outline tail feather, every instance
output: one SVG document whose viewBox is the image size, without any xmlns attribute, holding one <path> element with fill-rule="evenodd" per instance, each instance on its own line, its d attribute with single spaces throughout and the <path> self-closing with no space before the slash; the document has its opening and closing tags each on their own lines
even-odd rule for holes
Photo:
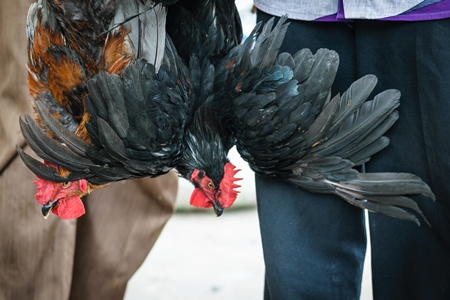
<svg viewBox="0 0 450 300">
<path fill-rule="evenodd" d="M 116 132 L 111 127 L 109 123 L 105 121 L 101 118 L 98 118 L 97 122 L 99 130 L 99 138 L 104 148 L 103 149 L 114 159 L 119 162 L 126 161 L 128 159 L 125 147 L 123 142 Z"/>
<path fill-rule="evenodd" d="M 304 134 L 304 138 L 308 141 L 308 146 L 313 146 L 319 142 L 322 138 L 326 138 L 326 135 L 328 135 L 330 129 L 334 123 L 337 113 L 337 109 L 339 104 L 340 98 L 336 97 L 327 104 L 322 111 L 317 117 L 308 129 Z"/>
<path fill-rule="evenodd" d="M 88 82 L 89 97 L 85 99 L 85 103 L 92 101 L 96 110 L 92 111 L 87 110 L 91 119 L 96 117 L 97 115 L 104 120 L 108 120 L 111 125 L 119 136 L 121 138 L 125 138 L 129 127 L 129 121 L 126 108 L 124 91 L 122 81 L 120 77 L 116 75 L 109 75 L 105 73 L 100 73 Z"/>
<path fill-rule="evenodd" d="M 92 165 L 91 161 L 79 156 L 67 147 L 48 136 L 35 122 L 28 114 L 25 118 L 26 122 L 20 119 L 21 130 L 30 147 L 35 152 L 42 158 L 55 165 L 59 166 L 79 172 L 82 172 L 86 166 Z"/>
<path fill-rule="evenodd" d="M 304 169 L 299 168 L 299 174 L 294 177 L 286 177 L 287 181 L 297 186 L 313 192 L 324 193 L 333 193 L 339 196 L 351 204 L 361 208 L 395 217 L 412 221 L 420 225 L 419 220 L 412 214 L 404 209 L 410 209 L 420 215 L 427 224 L 429 224 L 423 213 L 420 209 L 417 203 L 405 195 L 417 195 L 421 194 L 432 199 L 434 202 L 435 197 L 429 186 L 418 177 L 412 174 L 406 173 L 359 173 L 354 169 L 352 169 L 352 164 L 347 160 L 329 157 L 330 158 L 319 158 L 315 161 L 307 162 L 304 163 Z"/>
<path fill-rule="evenodd" d="M 20 147 L 16 146 L 16 149 L 23 162 L 24 162 L 28 169 L 41 178 L 54 182 L 63 182 L 72 181 L 84 178 L 85 179 L 89 179 L 91 176 L 82 172 L 72 172 L 64 177 L 59 174 L 55 168 L 44 164 L 32 157 L 25 153 Z"/>
<path fill-rule="evenodd" d="M 286 52 L 282 52 L 284 53 L 280 53 L 277 57 L 274 65 L 284 66 L 289 67 L 293 71 L 296 65 L 295 61 L 291 54 Z"/>
<path fill-rule="evenodd" d="M 299 50 L 302 55 L 298 56 L 294 55 L 297 64 L 303 65 L 306 64 L 305 69 L 310 70 L 307 72 L 296 68 L 294 71 L 294 78 L 299 79 L 298 91 L 300 95 L 300 103 L 310 103 L 310 107 L 308 113 L 308 117 L 303 122 L 298 123 L 300 130 L 310 129 L 309 138 L 310 145 L 314 144 L 327 130 L 334 123 L 331 123 L 335 117 L 336 113 L 336 108 L 330 107 L 326 111 L 332 115 L 327 115 L 324 113 L 316 120 L 326 103 L 330 104 L 330 91 L 335 78 L 339 62 L 339 57 L 336 52 L 325 49 L 319 49 L 314 56 L 308 51 Z M 326 128 L 320 129 L 320 124 L 326 125 Z M 335 106 L 338 104 L 334 102 L 330 105 Z M 300 61 L 297 60 L 301 57 Z"/>
<path fill-rule="evenodd" d="M 423 219 L 427 220 L 420 209 L 418 204 L 412 199 L 408 197 L 402 196 L 371 196 L 370 195 L 369 200 L 373 201 L 379 204 L 380 205 L 389 206 L 393 206 L 402 207 L 415 211 L 420 214 Z"/>
<path fill-rule="evenodd" d="M 348 181 L 336 182 L 326 181 L 330 184 L 335 187 L 335 193 L 354 205 L 376 212 L 382 213 L 396 218 L 407 219 L 413 221 L 419 225 L 420 223 L 416 217 L 402 208 L 406 208 L 414 211 L 420 215 L 429 226 L 430 224 L 415 201 L 403 195 L 421 194 L 430 198 L 434 201 L 435 197 L 428 185 L 422 181 L 419 177 L 408 173 L 362 173 Z"/>
<path fill-rule="evenodd" d="M 313 64 L 306 80 L 302 81 L 299 81 L 304 90 L 304 95 L 305 99 L 313 104 L 313 110 L 316 115 L 321 111 L 323 105 L 329 96 L 331 88 L 335 78 L 339 63 L 339 55 L 334 51 L 326 49 L 319 49 L 313 57 Z"/>
<path fill-rule="evenodd" d="M 43 151 L 39 145 L 40 141 L 36 141 L 33 139 L 33 135 L 31 134 L 31 130 L 28 123 L 33 123 L 34 125 L 34 120 L 30 118 L 25 118 L 25 122 L 22 118 L 19 118 L 19 126 L 20 124 L 22 134 L 30 147 L 39 157 L 45 160 L 54 163 L 54 159 L 53 162 L 50 160 L 52 159 L 48 154 Z"/>
<path fill-rule="evenodd" d="M 348 181 L 336 182 L 327 182 L 334 186 L 343 188 L 366 195 L 386 195 L 422 194 L 435 200 L 435 197 L 428 185 L 417 176 L 407 173 L 359 173 L 357 178 L 352 178 Z"/>
<path fill-rule="evenodd" d="M 417 203 L 412 199 L 402 195 L 398 195 L 396 191 L 392 194 L 376 194 L 373 187 L 370 191 L 363 188 L 356 189 L 353 185 L 349 188 L 345 182 L 340 183 L 329 181 L 326 182 L 314 180 L 313 178 L 304 176 L 296 176 L 298 177 L 288 179 L 288 181 L 299 187 L 315 193 L 333 193 L 345 200 L 350 204 L 360 208 L 366 209 L 370 211 L 384 214 L 396 218 L 408 220 L 420 225 L 420 221 L 416 216 L 404 209 L 405 208 L 413 211 L 420 215 L 427 224 L 430 225 Z M 416 190 L 418 193 L 423 192 L 428 195 L 430 191 L 428 187 L 419 179 L 414 182 L 419 186 Z M 377 184 L 381 190 L 385 185 L 385 182 Z M 366 186 L 371 184 L 366 182 Z M 408 178 L 410 174 L 406 174 Z M 351 178 L 355 177 L 352 174 Z"/>
<path fill-rule="evenodd" d="M 341 102 L 338 113 L 338 116 L 334 125 L 330 130 L 331 133 L 338 128 L 342 122 L 343 122 L 361 106 L 368 98 L 370 94 L 376 86 L 378 79 L 373 75 L 366 75 L 353 83 L 344 93 L 341 97 Z"/>
<path fill-rule="evenodd" d="M 386 122 L 385 121 L 399 104 L 400 93 L 395 90 L 388 90 L 376 96 L 374 100 L 365 102 L 359 107 L 357 111 L 336 123 L 331 127 L 335 129 L 335 133 L 330 136 L 327 141 L 322 142 L 311 150 L 311 153 L 320 153 L 320 155 L 340 155 L 344 152 L 353 147 L 358 146 L 358 143 L 369 135 L 373 133 L 372 139 L 379 137 L 392 126 L 396 119 L 396 114 Z"/>
<path fill-rule="evenodd" d="M 398 111 L 394 111 L 379 125 L 366 136 L 363 136 L 357 139 L 352 143 L 343 148 L 340 152 L 340 156 L 344 158 L 352 160 L 356 165 L 360 165 L 356 161 L 365 160 L 369 160 L 371 156 L 385 148 L 389 144 L 389 140 L 387 137 L 381 136 L 398 120 L 399 116 Z"/>
<path fill-rule="evenodd" d="M 76 136 L 74 133 L 69 130 L 51 115 L 41 102 L 37 101 L 35 104 L 36 109 L 44 126 L 50 130 L 60 141 L 64 143 L 73 151 L 77 154 L 83 157 L 86 157 L 86 152 L 90 148 L 90 144 Z"/>
<path fill-rule="evenodd" d="M 357 147 L 353 150 L 351 155 L 343 154 L 342 157 L 347 159 L 353 162 L 355 166 L 359 166 L 369 161 L 372 155 L 379 152 L 385 148 L 389 145 L 389 138 L 383 136 L 371 143 L 368 141 L 364 140 L 360 142 L 361 147 Z"/>
<path fill-rule="evenodd" d="M 167 12 L 167 8 L 160 4 L 155 6 L 154 3 L 143 4 L 140 0 L 135 0 L 131 1 L 127 0 L 120 0 L 117 5 L 116 14 L 113 23 L 120 23 L 132 16 L 136 16 L 123 25 L 130 30 L 129 37 L 131 44 L 131 51 L 135 52 L 136 58 L 144 58 L 150 63 L 154 65 L 156 70 L 158 70 L 162 62 L 164 53 L 165 37 L 166 37 L 165 28 Z"/>
<path fill-rule="evenodd" d="M 287 16 L 282 16 L 279 20 L 276 26 L 272 30 L 274 19 L 271 19 L 264 25 L 255 42 L 254 49 L 251 56 L 252 65 L 259 68 L 263 70 L 268 67 L 272 66 L 275 60 L 279 49 L 283 41 L 289 24 L 285 22 L 287 21 Z"/>
<path fill-rule="evenodd" d="M 364 199 L 358 198 L 347 191 L 344 191 L 340 189 L 336 189 L 335 193 L 339 196 L 353 205 L 370 211 L 384 214 L 388 216 L 400 219 L 411 221 L 415 223 L 420 227 L 420 222 L 418 218 L 414 215 L 403 209 L 396 206 L 380 204 L 376 202 L 368 201 L 368 199 Z M 425 217 L 421 210 L 417 206 L 417 209 L 411 208 L 421 216 L 426 223 L 430 226 L 428 221 Z M 411 199 L 404 197 L 409 200 L 403 202 L 408 202 L 413 199 Z M 406 207 L 406 204 L 401 205 Z"/>
<path fill-rule="evenodd" d="M 293 69 L 295 75 L 295 79 L 299 82 L 304 82 L 308 77 L 311 72 L 311 69 L 313 65 L 315 60 L 315 56 L 312 53 L 310 49 L 305 48 L 298 51 L 292 56 L 295 62 L 295 66 Z"/>
<path fill-rule="evenodd" d="M 400 93 L 396 90 L 387 90 L 377 95 L 373 101 L 366 101 L 358 110 L 355 114 L 347 118 L 340 126 L 336 136 L 351 136 L 353 137 L 363 135 L 369 133 L 381 123 L 399 106 Z M 390 128 L 385 128 L 386 130 Z"/>
</svg>

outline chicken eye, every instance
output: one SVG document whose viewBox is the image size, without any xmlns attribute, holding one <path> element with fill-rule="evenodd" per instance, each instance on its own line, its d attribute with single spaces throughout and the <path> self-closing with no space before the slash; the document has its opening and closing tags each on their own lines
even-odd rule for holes
<svg viewBox="0 0 450 300">
<path fill-rule="evenodd" d="M 70 187 L 71 183 L 72 182 L 65 182 L 62 184 L 62 188 L 66 188 Z"/>
<path fill-rule="evenodd" d="M 212 181 L 208 181 L 207 184 L 208 189 L 212 190 L 214 187 L 214 183 L 213 185 Z"/>
</svg>

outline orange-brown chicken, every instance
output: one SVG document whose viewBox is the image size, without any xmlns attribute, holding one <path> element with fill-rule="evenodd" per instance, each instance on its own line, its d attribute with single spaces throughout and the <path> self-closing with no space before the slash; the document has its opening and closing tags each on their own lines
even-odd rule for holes
<svg viewBox="0 0 450 300">
<path fill-rule="evenodd" d="M 161 112 L 166 104 L 155 103 L 154 98 L 175 99 L 187 108 L 187 97 L 178 73 L 175 52 L 165 40 L 165 19 L 167 10 L 164 6 L 175 1 L 159 1 L 162 5 L 152 1 L 130 0 L 93 0 L 85 1 L 63 0 L 41 0 L 30 7 L 27 22 L 28 48 L 28 84 L 35 113 L 34 119 L 28 116 L 20 120 L 22 132 L 33 151 L 44 160 L 45 165 L 33 159 L 18 148 L 19 154 L 30 169 L 40 177 L 36 182 L 38 190 L 36 197 L 39 203 L 43 205 L 42 211 L 45 217 L 52 211 L 63 219 L 77 218 L 84 213 L 84 207 L 80 198 L 95 189 L 113 181 L 131 178 L 162 175 L 170 170 L 180 154 L 180 148 L 183 118 L 178 116 L 170 136 L 156 124 L 153 129 L 159 133 L 149 136 L 139 136 L 148 131 L 146 127 L 155 118 L 154 111 Z M 172 81 L 180 83 L 174 96 L 168 92 Z M 115 120 L 118 115 L 114 109 L 121 103 L 123 107 L 120 121 Z M 115 147 L 123 147 L 125 153 L 117 154 Z M 121 120 L 124 126 L 116 132 Z M 135 123 L 144 118 L 143 125 Z M 179 107 L 180 114 L 186 111 Z M 165 140 L 159 136 L 165 134 Z M 113 93 L 120 86 L 120 91 Z"/>
</svg>

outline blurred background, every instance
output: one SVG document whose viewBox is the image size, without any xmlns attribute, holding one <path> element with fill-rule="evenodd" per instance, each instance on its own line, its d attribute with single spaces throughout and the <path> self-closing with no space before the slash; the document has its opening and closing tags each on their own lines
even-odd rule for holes
<svg viewBox="0 0 450 300">
<path fill-rule="evenodd" d="M 162 300 L 187 299 L 206 300 L 263 300 L 264 266 L 256 205 L 253 173 L 233 148 L 229 156 L 231 162 L 242 170 L 236 176 L 245 179 L 240 182 L 240 193 L 233 207 L 225 211 L 221 217 L 217 218 L 212 209 L 206 210 L 195 209 L 189 206 L 189 198 L 194 186 L 185 180 L 180 180 L 176 212 L 170 219 L 149 255 L 141 267 L 130 280 L 127 289 L 125 300 L 157 299 Z M 244 38 L 250 33 L 256 22 L 256 16 L 251 13 L 253 0 L 235 0 L 240 13 L 244 31 Z M 367 252 L 361 300 L 372 300 L 370 273 L 370 251 Z"/>
</svg>

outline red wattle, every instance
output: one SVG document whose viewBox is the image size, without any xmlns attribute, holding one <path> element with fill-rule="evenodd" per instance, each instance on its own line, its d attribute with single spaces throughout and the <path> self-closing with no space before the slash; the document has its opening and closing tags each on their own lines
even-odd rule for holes
<svg viewBox="0 0 450 300">
<path fill-rule="evenodd" d="M 211 202 L 207 198 L 200 188 L 195 188 L 191 195 L 190 202 L 191 205 L 197 207 L 207 208 L 212 207 L 212 206 Z"/>
<path fill-rule="evenodd" d="M 67 220 L 77 218 L 85 214 L 85 210 L 84 205 L 80 198 L 77 196 L 73 196 L 60 201 L 58 205 L 54 208 L 52 210 L 53 213 L 58 216 L 62 219 Z"/>
</svg>

